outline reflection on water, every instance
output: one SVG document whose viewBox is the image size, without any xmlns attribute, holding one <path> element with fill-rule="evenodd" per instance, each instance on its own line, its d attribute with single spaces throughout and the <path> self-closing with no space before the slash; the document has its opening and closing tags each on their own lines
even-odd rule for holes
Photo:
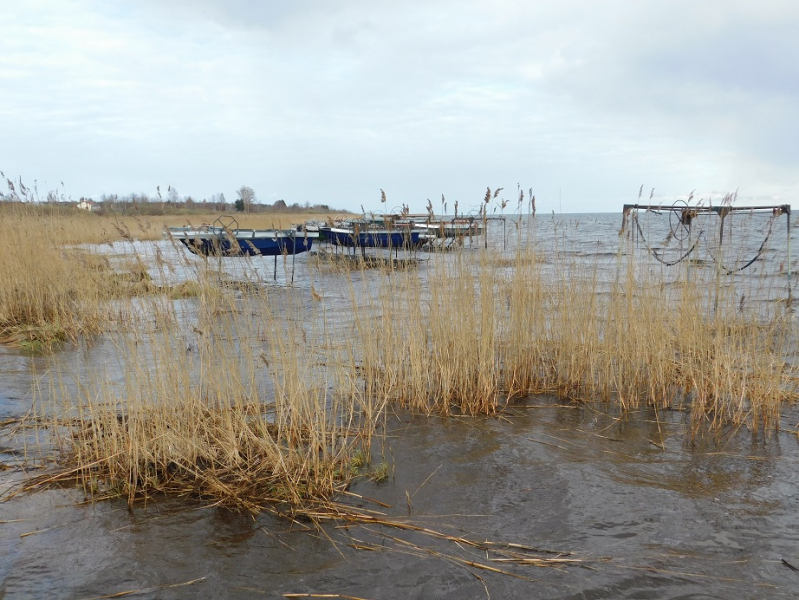
<svg viewBox="0 0 799 600">
<path fill-rule="evenodd" d="M 493 598 L 795 597 L 799 581 L 799 526 L 799 444 L 796 432 L 799 410 L 790 407 L 783 416 L 781 431 L 767 440 L 743 431 L 724 433 L 718 441 L 691 437 L 686 412 L 641 412 L 619 418 L 598 407 L 563 406 L 549 398 L 527 399 L 498 418 L 441 418 L 397 414 L 389 417 L 384 455 L 394 468 L 387 482 L 357 481 L 350 491 L 383 504 L 348 497 L 346 501 L 458 537 L 505 542 L 572 554 L 585 562 L 560 568 L 491 564 L 521 577 L 504 576 L 441 557 L 445 555 L 483 563 L 489 559 L 445 540 L 371 525 L 308 531 L 308 524 L 279 519 L 265 513 L 254 518 L 183 499 L 158 499 L 130 509 L 120 500 L 87 505 L 80 490 L 52 490 L 0 503 L 0 598 L 52 597 L 81 598 L 133 592 L 139 597 L 278 597 L 290 593 L 338 594 L 363 598 L 486 598 L 486 587 Z M 535 233 L 535 243 L 571 252 L 574 260 L 591 257 L 610 278 L 616 275 L 619 215 L 555 218 Z M 0 347 L 0 420 L 13 420 L 28 412 L 34 394 L 48 393 L 43 377 L 53 366 L 49 360 Z M 193 267 L 222 268 L 229 278 L 260 281 L 277 295 L 290 277 L 289 263 L 260 262 L 211 261 L 172 255 L 173 268 L 164 272 L 175 281 L 187 277 Z M 61 349 L 58 369 L 76 382 L 89 378 L 116 346 L 112 336 Z M 352 288 L 334 273 L 316 273 L 304 257 L 295 261 L 294 286 L 320 291 L 331 314 L 346 307 Z M 0 440 L 0 456 L 6 465 L 24 457 L 25 441 L 6 434 Z M 510 248 L 531 231 L 507 223 L 504 239 L 496 222 L 489 243 Z M 5 491 L 24 475 L 18 468 L 0 471 L 0 490 Z M 748 277 L 778 276 L 778 266 L 766 262 Z M 155 259 L 150 245 L 135 247 L 146 261 Z M 175 249 L 161 242 L 155 245 L 167 260 Z M 778 296 L 782 283 L 775 283 L 763 293 Z M 758 243 L 754 231 L 741 254 Z M 650 225 L 651 240 L 663 234 Z M 192 309 L 192 300 L 184 300 L 187 315 Z M 773 245 L 786 243 L 774 233 Z M 427 276 L 424 261 L 417 276 Z"/>
</svg>

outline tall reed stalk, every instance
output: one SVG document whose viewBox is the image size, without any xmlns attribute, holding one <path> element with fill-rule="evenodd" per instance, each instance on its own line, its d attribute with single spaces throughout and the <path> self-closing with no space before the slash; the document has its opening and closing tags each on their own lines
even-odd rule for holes
<svg viewBox="0 0 799 600">
<path fill-rule="evenodd" d="M 296 506 L 340 491 L 371 451 L 389 408 L 400 407 L 424 414 L 493 414 L 520 396 L 546 394 L 574 402 L 604 402 L 621 410 L 690 408 L 694 432 L 742 426 L 770 432 L 777 428 L 782 404 L 797 399 L 797 367 L 787 362 L 796 340 L 791 317 L 776 303 L 749 306 L 734 283 L 719 280 L 717 270 L 684 265 L 676 276 L 637 258 L 630 238 L 621 238 L 614 280 L 589 261 L 578 261 L 557 249 L 544 252 L 533 234 L 518 226 L 523 241 L 511 257 L 497 257 L 479 246 L 432 254 L 419 269 L 399 269 L 389 260 L 382 269 L 366 269 L 366 262 L 352 262 L 353 271 L 319 262 L 309 276 L 336 286 L 334 294 L 267 284 L 249 259 L 236 259 L 238 282 L 221 279 L 223 262 L 189 260 L 181 248 L 171 259 L 158 254 L 150 267 L 159 280 L 168 279 L 174 266 L 188 269 L 197 291 L 194 298 L 175 300 L 157 287 L 141 297 L 107 295 L 93 270 L 46 238 L 51 226 L 24 213 L 2 223 L 4 245 L 24 269 L 0 268 L 0 313 L 3 323 L 73 324 L 82 333 L 112 306 L 120 319 L 104 339 L 114 350 L 102 369 L 57 376 L 39 410 L 62 451 L 61 471 L 45 481 L 78 479 L 91 493 L 122 494 L 132 500 L 158 492 L 191 493 L 255 511 L 277 502 Z"/>
<path fill-rule="evenodd" d="M 84 333 L 94 333 L 100 330 L 107 314 L 103 301 L 109 297 L 106 275 L 106 263 L 104 259 L 78 248 L 64 246 L 63 224 L 56 215 L 39 214 L 25 207 L 4 210 L 0 226 L 0 341 L 22 344 L 39 342 L 45 345 Z"/>
<path fill-rule="evenodd" d="M 731 424 L 770 430 L 777 426 L 781 404 L 797 397 L 795 366 L 787 367 L 784 357 L 792 351 L 792 326 L 784 311 L 741 311 L 734 286 L 722 287 L 711 303 L 708 293 L 718 275 L 712 270 L 679 274 L 651 268 L 627 246 L 620 247 L 617 283 L 602 279 L 596 265 L 575 262 L 557 252 L 544 259 L 534 243 L 520 246 L 512 262 L 495 261 L 485 252 L 435 256 L 428 268 L 426 285 L 414 285 L 394 274 L 381 279 L 376 303 L 369 307 L 378 316 L 367 331 L 357 332 L 368 349 L 363 355 L 367 391 L 422 412 L 448 413 L 453 409 L 470 414 L 495 412 L 513 398 L 530 394 L 551 394 L 566 400 L 613 403 L 621 409 L 691 407 L 695 431 Z"/>
</svg>

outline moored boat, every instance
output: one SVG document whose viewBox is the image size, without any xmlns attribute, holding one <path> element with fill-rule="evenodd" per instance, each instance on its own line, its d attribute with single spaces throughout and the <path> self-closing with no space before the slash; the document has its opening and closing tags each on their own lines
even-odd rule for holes
<svg viewBox="0 0 799 600">
<path fill-rule="evenodd" d="M 311 250 L 313 239 L 319 237 L 318 233 L 293 229 L 281 230 L 234 229 L 220 226 L 208 226 L 199 228 L 183 227 L 168 227 L 168 235 L 184 244 L 190 252 L 203 256 L 272 256 L 297 254 Z"/>
<path fill-rule="evenodd" d="M 319 234 L 326 237 L 330 243 L 336 246 L 371 248 L 412 249 L 420 246 L 420 230 L 403 227 L 392 229 L 361 228 L 358 224 L 348 227 L 320 227 Z"/>
<path fill-rule="evenodd" d="M 443 220 L 439 221 L 415 222 L 413 226 L 418 229 L 436 236 L 440 238 L 454 238 L 461 237 L 478 236 L 482 234 L 482 227 L 479 221 L 468 219 L 454 219 L 447 221 Z"/>
</svg>

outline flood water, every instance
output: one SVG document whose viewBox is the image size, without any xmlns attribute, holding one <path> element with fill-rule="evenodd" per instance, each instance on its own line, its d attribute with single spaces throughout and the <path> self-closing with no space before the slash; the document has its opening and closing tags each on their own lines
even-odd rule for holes
<svg viewBox="0 0 799 600">
<path fill-rule="evenodd" d="M 570 405 L 545 396 L 523 399 L 498 417 L 446 418 L 395 413 L 389 417 L 382 456 L 392 466 L 387 482 L 356 481 L 349 490 L 367 499 L 347 495 L 341 501 L 456 537 L 536 548 L 541 556 L 575 559 L 558 567 L 496 562 L 497 555 L 417 532 L 381 526 L 325 527 L 318 531 L 265 513 L 254 518 L 187 499 L 161 499 L 131 508 L 122 499 L 90 504 L 80 490 L 49 490 L 0 502 L 0 598 L 99 598 L 130 591 L 143 598 L 281 597 L 285 594 L 325 594 L 364 598 L 789 598 L 799 596 L 799 408 L 786 406 L 779 431 L 768 438 L 745 431 L 723 431 L 718 439 L 692 437 L 687 412 L 635 412 L 620 418 L 601 406 Z M 616 267 L 621 215 L 586 215 L 555 219 L 536 235 L 544 248 L 556 243 L 577 260 L 603 260 L 610 278 Z M 25 414 L 35 394 L 45 393 L 49 360 L 0 347 L 0 422 Z M 762 262 L 731 277 L 750 278 L 765 304 L 785 294 L 784 268 L 787 240 L 783 229 L 776 230 Z M 0 494 L 24 477 L 24 440 L 8 435 L 0 436 Z M 311 274 L 302 255 L 295 263 L 294 285 L 300 289 L 313 283 L 332 307 L 347 294 L 334 275 Z M 59 358 L 76 371 L 107 356 L 103 340 L 59 349 Z M 494 222 L 489 242 L 496 251 L 513 246 L 524 229 Z M 767 224 L 763 218 L 737 250 L 742 261 L 760 246 Z M 171 276 L 183 277 L 177 250 L 162 242 L 137 247 L 146 259 L 156 246 L 176 265 Z M 272 261 L 256 265 L 264 281 L 275 280 Z M 274 286 L 283 286 L 289 271 L 280 266 Z M 663 231 L 642 229 L 661 241 Z M 499 574 L 476 565 L 507 571 Z"/>
</svg>

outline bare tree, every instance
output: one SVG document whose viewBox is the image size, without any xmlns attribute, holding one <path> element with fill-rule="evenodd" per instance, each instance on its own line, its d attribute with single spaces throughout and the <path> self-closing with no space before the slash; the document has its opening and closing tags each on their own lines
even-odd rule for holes
<svg viewBox="0 0 799 600">
<path fill-rule="evenodd" d="M 175 187 L 169 185 L 168 192 L 168 202 L 173 204 L 177 204 L 180 199 L 179 194 Z"/>
<path fill-rule="evenodd" d="M 243 211 L 250 212 L 250 206 L 253 201 L 255 201 L 255 193 L 253 189 L 247 186 L 242 186 L 237 192 Z"/>
</svg>

